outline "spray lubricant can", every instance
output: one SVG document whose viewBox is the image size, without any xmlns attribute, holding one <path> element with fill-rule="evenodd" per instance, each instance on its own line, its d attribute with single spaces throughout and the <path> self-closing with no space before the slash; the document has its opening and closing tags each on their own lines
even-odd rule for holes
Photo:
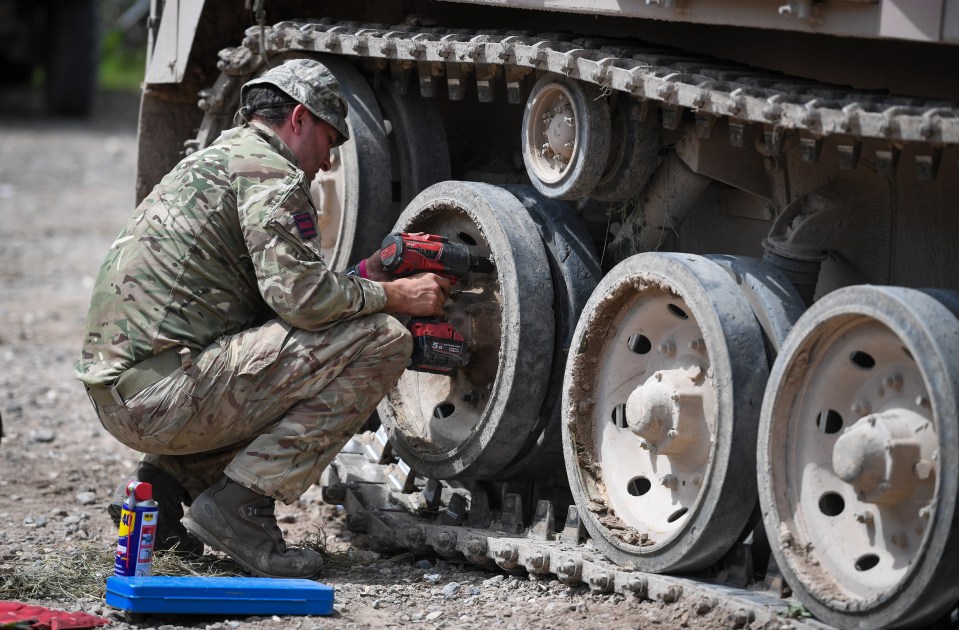
<svg viewBox="0 0 959 630">
<path fill-rule="evenodd" d="M 158 516 L 158 507 L 152 496 L 152 484 L 145 482 L 131 481 L 126 488 L 127 496 L 123 504 L 119 528 L 115 564 L 115 576 L 149 576 L 151 572 L 154 547 L 157 532 Z"/>
</svg>

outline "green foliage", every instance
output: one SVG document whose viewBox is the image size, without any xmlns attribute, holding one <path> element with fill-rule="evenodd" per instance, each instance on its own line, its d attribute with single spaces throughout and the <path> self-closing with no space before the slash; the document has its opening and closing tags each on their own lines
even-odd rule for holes
<svg viewBox="0 0 959 630">
<path fill-rule="evenodd" d="M 99 71 L 99 84 L 101 89 L 121 91 L 139 91 L 145 75 L 146 53 L 146 47 L 141 45 L 133 47 L 126 43 L 122 33 L 116 30 L 110 30 L 103 38 L 101 49 L 101 59 Z"/>
</svg>

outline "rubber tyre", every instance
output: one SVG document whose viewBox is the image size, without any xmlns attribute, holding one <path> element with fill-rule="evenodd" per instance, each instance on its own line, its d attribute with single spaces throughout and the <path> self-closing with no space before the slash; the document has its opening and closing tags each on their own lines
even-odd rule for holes
<svg viewBox="0 0 959 630">
<path fill-rule="evenodd" d="M 406 95 L 395 92 L 390 82 L 383 82 L 376 91 L 376 97 L 385 118 L 391 124 L 388 136 L 393 174 L 393 202 L 397 207 L 393 221 L 415 196 L 433 184 L 450 179 L 450 161 L 445 129 L 434 100 L 423 98 L 418 91 L 407 91 Z"/>
<path fill-rule="evenodd" d="M 509 185 L 504 187 L 521 202 L 537 225 L 547 253 L 554 290 L 555 346 L 545 399 L 538 418 L 538 423 L 516 461 L 502 474 L 503 478 L 511 480 L 540 477 L 544 469 L 557 470 L 563 466 L 562 435 L 560 415 L 564 370 L 576 325 L 581 313 L 602 275 L 594 245 L 589 239 L 585 223 L 573 207 L 565 202 L 546 198 L 531 186 Z"/>
<path fill-rule="evenodd" d="M 595 200 L 617 202 L 635 198 L 640 194 L 662 162 L 660 135 L 660 124 L 657 116 L 650 112 L 644 120 L 640 120 L 640 110 L 642 106 L 636 99 L 618 92 L 611 113 L 610 151 L 606 168 L 590 195 Z"/>
</svg>

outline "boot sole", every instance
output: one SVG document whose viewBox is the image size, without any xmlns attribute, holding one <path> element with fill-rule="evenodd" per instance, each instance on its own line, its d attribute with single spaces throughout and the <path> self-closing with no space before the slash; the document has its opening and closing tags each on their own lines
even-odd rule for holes
<svg viewBox="0 0 959 630">
<path fill-rule="evenodd" d="M 309 579 L 318 575 L 323 567 L 320 567 L 313 573 L 307 575 L 297 576 L 293 576 L 273 574 L 259 570 L 254 567 L 243 559 L 237 557 L 232 550 L 219 539 L 190 517 L 188 512 L 180 521 L 188 531 L 210 547 L 227 555 L 236 563 L 249 572 L 257 576 L 270 578 L 289 579 Z"/>
</svg>

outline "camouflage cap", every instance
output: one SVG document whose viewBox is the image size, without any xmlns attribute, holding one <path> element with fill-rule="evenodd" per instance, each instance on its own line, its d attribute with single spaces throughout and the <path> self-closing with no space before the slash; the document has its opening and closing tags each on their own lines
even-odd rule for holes
<svg viewBox="0 0 959 630">
<path fill-rule="evenodd" d="M 345 100 L 342 96 L 338 81 L 324 65 L 312 59 L 299 58 L 291 60 L 270 69 L 262 75 L 247 82 L 241 88 L 241 104 L 245 104 L 248 89 L 256 85 L 270 84 L 275 86 L 311 111 L 315 115 L 335 128 L 340 134 L 339 144 L 349 139 L 349 132 L 346 121 L 348 108 Z"/>
</svg>

